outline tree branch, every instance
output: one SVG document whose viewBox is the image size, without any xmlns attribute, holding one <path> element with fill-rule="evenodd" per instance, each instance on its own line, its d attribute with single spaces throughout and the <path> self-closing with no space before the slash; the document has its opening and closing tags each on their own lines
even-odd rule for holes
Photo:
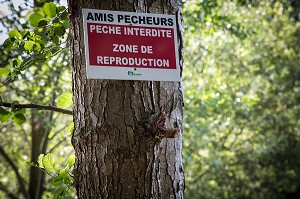
<svg viewBox="0 0 300 199">
<path fill-rule="evenodd" d="M 0 190 L 1 190 L 6 194 L 8 198 L 13 199 L 19 199 L 15 194 L 8 190 L 7 186 L 6 188 L 0 181 Z"/>
<path fill-rule="evenodd" d="M 51 140 L 55 137 L 62 131 L 69 126 L 67 125 L 58 130 L 54 133 L 53 132 L 53 136 L 52 136 L 47 139 Z"/>
<path fill-rule="evenodd" d="M 23 125 L 21 125 L 21 130 L 23 134 L 23 138 L 27 144 L 28 145 L 30 145 L 29 141 L 27 137 L 27 134 L 25 130 Z"/>
<path fill-rule="evenodd" d="M 57 147 L 63 143 L 68 140 L 68 139 L 64 137 L 64 138 L 55 144 L 47 153 L 52 153 Z"/>
<path fill-rule="evenodd" d="M 70 115 L 73 115 L 72 111 L 56 107 L 52 106 L 49 105 L 49 106 L 37 104 L 15 104 L 14 106 L 17 108 L 32 108 L 42 110 L 48 110 L 57 112 Z M 11 107 L 12 103 L 2 102 L 1 104 L 0 102 L 0 106 L 7 107 Z"/>
<path fill-rule="evenodd" d="M 20 174 L 17 167 L 14 163 L 6 153 L 2 146 L 0 144 L 0 153 L 12 168 L 17 178 L 20 188 L 20 189 L 22 193 L 26 199 L 30 199 L 30 197 L 26 189 L 26 187 L 24 182 L 25 182 L 21 175 Z"/>
</svg>

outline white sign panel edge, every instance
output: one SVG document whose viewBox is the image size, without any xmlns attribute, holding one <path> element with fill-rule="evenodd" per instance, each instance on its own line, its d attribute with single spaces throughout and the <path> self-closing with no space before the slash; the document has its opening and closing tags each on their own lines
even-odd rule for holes
<svg viewBox="0 0 300 199">
<path fill-rule="evenodd" d="M 177 34 L 176 19 L 175 15 L 156 14 L 142 13 L 127 12 L 115 11 L 104 10 L 90 9 L 82 8 L 83 23 L 84 35 L 85 51 L 86 69 L 87 79 L 101 79 L 124 80 L 135 80 L 158 81 L 181 81 L 179 60 L 178 49 Z M 86 20 L 88 12 L 100 12 L 106 14 L 113 14 L 115 17 L 119 14 L 124 14 L 132 16 L 150 16 L 165 17 L 172 18 L 175 23 L 171 27 L 174 31 L 174 39 L 176 63 L 176 69 L 167 69 L 145 68 L 124 67 L 114 66 L 102 66 L 90 65 L 89 55 L 88 36 L 87 23 L 90 21 Z M 137 26 L 150 27 L 156 27 L 165 28 L 165 26 L 155 25 L 151 25 L 137 24 Z M 107 20 L 104 24 L 124 25 L 128 25 L 128 23 L 108 22 Z M 92 21 L 90 22 L 97 23 L 97 21 Z"/>
</svg>

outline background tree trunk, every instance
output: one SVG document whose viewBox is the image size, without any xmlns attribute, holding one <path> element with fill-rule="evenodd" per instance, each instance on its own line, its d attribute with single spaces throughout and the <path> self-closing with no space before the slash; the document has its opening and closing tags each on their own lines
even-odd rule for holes
<svg viewBox="0 0 300 199">
<path fill-rule="evenodd" d="M 45 150 L 43 150 L 43 145 L 45 141 L 45 137 L 48 133 L 44 126 L 44 124 L 41 115 L 38 114 L 36 110 L 32 110 L 31 119 L 31 124 L 32 128 L 31 133 L 32 142 L 31 147 L 31 162 L 36 162 L 40 154 L 45 153 Z M 32 199 L 39 199 L 42 197 L 44 182 L 45 175 L 44 174 L 41 170 L 37 168 L 32 166 L 31 168 L 30 166 L 30 172 L 29 193 Z"/>
<path fill-rule="evenodd" d="M 71 43 L 71 58 L 73 78 L 73 93 L 75 130 L 72 138 L 72 142 L 77 157 L 74 171 L 77 194 L 79 198 L 183 198 L 184 182 L 181 152 L 182 148 L 182 140 L 181 131 L 183 99 L 180 82 L 173 82 L 90 80 L 86 79 L 82 17 L 81 8 L 88 8 L 137 12 L 176 14 L 178 18 L 178 36 L 182 39 L 182 27 L 180 5 L 179 1 L 171 0 L 150 1 L 140 0 L 136 1 L 122 0 L 102 1 L 90 0 L 92 1 L 70 0 L 69 4 Z M 159 123 L 172 130 L 179 130 L 174 138 L 154 138 L 159 133 L 152 129 Z M 178 49 L 181 55 L 180 62 L 182 66 L 182 40 L 178 39 L 179 45 Z"/>
</svg>

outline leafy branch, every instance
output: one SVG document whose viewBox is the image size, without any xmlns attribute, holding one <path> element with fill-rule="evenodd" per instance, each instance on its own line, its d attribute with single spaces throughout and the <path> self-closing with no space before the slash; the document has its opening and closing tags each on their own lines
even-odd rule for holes
<svg viewBox="0 0 300 199">
<path fill-rule="evenodd" d="M 25 60 L 21 63 L 19 68 L 14 68 L 12 72 L 9 72 L 12 70 L 8 68 L 3 68 L 2 71 L 5 71 L 3 72 L 11 75 L 5 80 L 5 82 L 0 84 L 0 88 L 1 87 L 7 84 L 14 77 L 21 73 L 21 71 L 23 71 L 31 64 L 35 62 L 43 62 L 48 60 L 52 58 L 56 55 L 63 51 L 66 48 L 61 48 L 61 46 L 53 46 L 49 47 L 49 50 L 46 50 L 41 53 L 34 55 L 30 58 L 24 59 Z M 52 52 L 52 55 L 48 57 L 43 56 L 43 53 L 50 53 L 48 52 Z M 58 50 L 55 52 L 52 50 L 56 48 Z M 1 76 L 1 72 L 0 70 L 0 74 Z M 16 58 L 15 59 L 16 61 Z"/>
<path fill-rule="evenodd" d="M 57 112 L 69 115 L 73 115 L 72 111 L 61 108 L 55 107 L 56 106 L 44 105 L 36 104 L 30 103 L 32 104 L 14 104 L 14 106 L 16 108 L 30 108 L 42 110 L 48 110 Z M 2 102 L 1 104 L 0 102 L 0 106 L 5 107 L 11 107 L 13 104 L 13 103 Z"/>
<path fill-rule="evenodd" d="M 59 96 L 58 100 L 57 107 L 49 105 L 44 105 L 36 104 L 30 103 L 32 104 L 21 104 L 17 101 L 13 101 L 12 103 L 7 102 L 3 102 L 3 101 L 0 95 L 0 122 L 6 122 L 12 119 L 15 123 L 20 125 L 27 121 L 25 116 L 24 116 L 26 112 L 26 109 L 30 108 L 31 109 L 47 110 L 65 114 L 69 115 L 73 115 L 71 110 L 64 109 L 72 106 L 72 93 L 68 92 L 64 92 Z M 11 108 L 11 111 L 9 111 L 1 107 Z"/>
<path fill-rule="evenodd" d="M 54 195 L 53 199 L 58 199 L 67 195 L 68 195 L 69 190 L 74 186 L 74 179 L 72 174 L 70 174 L 71 169 L 75 162 L 75 155 L 71 155 L 67 158 L 66 163 L 67 164 L 64 169 L 57 168 L 55 165 L 55 161 L 53 155 L 50 153 L 46 154 L 40 154 L 37 161 L 38 164 L 37 164 L 30 162 L 26 162 L 30 165 L 35 167 L 39 169 L 45 173 L 51 176 L 52 185 L 55 187 Z"/>
<path fill-rule="evenodd" d="M 6 79 L 1 84 L 1 86 L 5 85 L 27 68 L 31 64 L 36 64 L 43 63 L 48 60 L 52 58 L 66 48 L 63 44 L 67 42 L 67 39 L 64 39 L 68 28 L 67 13 L 67 9 L 63 6 L 57 6 L 53 3 L 46 3 L 42 9 L 38 10 L 32 14 L 29 18 L 30 25 L 34 28 L 33 29 L 21 30 L 11 30 L 8 34 L 9 37 L 4 41 L 3 46 L 1 46 L 1 50 L 5 51 L 9 54 L 14 54 L 14 58 L 11 59 L 9 65 L 3 68 L 0 68 L 0 76 Z"/>
</svg>

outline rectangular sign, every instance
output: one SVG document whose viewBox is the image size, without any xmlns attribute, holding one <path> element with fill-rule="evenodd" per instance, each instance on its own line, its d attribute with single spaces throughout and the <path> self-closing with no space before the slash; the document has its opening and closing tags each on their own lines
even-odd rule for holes
<svg viewBox="0 0 300 199">
<path fill-rule="evenodd" d="M 180 81 L 180 70 L 178 58 L 177 42 L 176 19 L 174 15 L 151 14 L 113 11 L 89 9 L 83 9 L 83 20 L 86 62 L 87 78 L 92 79 L 108 79 L 131 80 L 173 81 Z"/>
</svg>

